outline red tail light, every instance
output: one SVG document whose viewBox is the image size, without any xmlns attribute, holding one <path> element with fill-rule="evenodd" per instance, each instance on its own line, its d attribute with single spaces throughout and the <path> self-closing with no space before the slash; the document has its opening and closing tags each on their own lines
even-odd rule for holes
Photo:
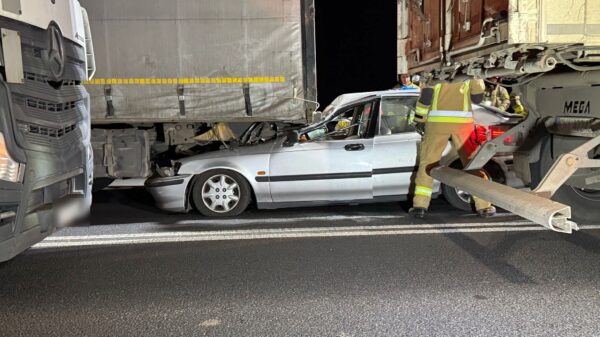
<svg viewBox="0 0 600 337">
<path fill-rule="evenodd" d="M 509 126 L 489 126 L 488 128 L 490 133 L 491 139 L 495 139 L 496 138 L 504 135 L 509 128 Z M 512 143 L 513 139 L 513 135 L 509 135 L 511 136 L 506 136 L 503 141 L 504 144 L 508 145 Z"/>
<path fill-rule="evenodd" d="M 476 143 L 481 144 L 485 143 L 488 139 L 487 138 L 487 132 L 486 128 L 480 125 L 475 125 L 475 130 L 472 136 L 474 139 Z"/>
<path fill-rule="evenodd" d="M 481 144 L 494 139 L 503 135 L 507 130 L 504 126 L 491 126 L 485 127 L 477 124 L 471 138 L 477 143 Z M 511 137 L 507 137 L 504 142 L 507 144 L 511 142 Z"/>
<path fill-rule="evenodd" d="M 494 139 L 504 134 L 506 130 L 504 130 L 494 126 L 488 126 L 489 132 L 490 130 L 491 139 Z"/>
</svg>

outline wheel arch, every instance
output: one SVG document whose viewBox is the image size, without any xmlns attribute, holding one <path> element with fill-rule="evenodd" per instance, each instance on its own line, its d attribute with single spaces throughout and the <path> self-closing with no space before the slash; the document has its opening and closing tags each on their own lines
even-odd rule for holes
<svg viewBox="0 0 600 337">
<path fill-rule="evenodd" d="M 226 170 L 234 172 L 242 176 L 246 181 L 250 187 L 250 191 L 254 202 L 256 201 L 256 196 L 255 187 L 253 183 L 253 179 L 249 179 L 247 174 L 246 174 L 241 170 L 227 166 L 210 166 L 212 167 L 207 167 L 193 174 L 193 178 L 191 179 L 186 187 L 185 203 L 187 212 L 193 209 L 192 196 L 192 190 L 199 177 L 200 176 L 205 173 L 216 170 Z"/>
</svg>

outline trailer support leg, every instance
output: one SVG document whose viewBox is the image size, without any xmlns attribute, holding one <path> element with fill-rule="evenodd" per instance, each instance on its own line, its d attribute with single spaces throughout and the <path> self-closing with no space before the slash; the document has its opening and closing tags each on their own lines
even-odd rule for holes
<svg viewBox="0 0 600 337">
<path fill-rule="evenodd" d="M 548 198 L 552 197 L 557 190 L 580 168 L 600 168 L 600 159 L 590 159 L 589 154 L 594 148 L 600 145 L 600 136 L 597 136 L 569 153 L 562 154 L 554 164 L 533 192 L 538 195 Z"/>
</svg>

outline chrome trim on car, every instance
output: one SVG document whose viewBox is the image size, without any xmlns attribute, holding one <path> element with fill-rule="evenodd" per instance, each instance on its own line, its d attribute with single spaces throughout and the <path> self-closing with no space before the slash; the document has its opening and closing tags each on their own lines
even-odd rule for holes
<svg viewBox="0 0 600 337">
<path fill-rule="evenodd" d="M 321 174 L 299 175 L 271 176 L 258 176 L 254 178 L 258 182 L 273 182 L 294 181 L 317 180 L 345 179 L 360 178 L 366 178 L 371 177 L 374 175 L 417 172 L 418 167 L 414 167 L 400 167 L 375 169 L 371 172 L 360 172 L 338 173 Z"/>
</svg>

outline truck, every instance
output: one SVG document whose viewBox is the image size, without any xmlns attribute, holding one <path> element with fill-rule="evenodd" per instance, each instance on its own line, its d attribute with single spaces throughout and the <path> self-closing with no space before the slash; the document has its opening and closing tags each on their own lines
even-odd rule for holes
<svg viewBox="0 0 600 337">
<path fill-rule="evenodd" d="M 87 214 L 91 203 L 91 189 L 93 166 L 90 133 L 89 98 L 83 84 L 94 73 L 94 59 L 91 39 L 85 11 L 76 0 L 5 0 L 0 3 L 0 256 L 0 262 L 10 259 L 50 234 L 57 228 Z"/>
<path fill-rule="evenodd" d="M 303 123 L 310 119 L 317 105 L 314 17 L 314 0 L 181 0 L 173 2 L 138 0 L 81 0 L 88 11 L 97 57 L 96 78 L 86 83 L 91 99 L 92 142 L 94 154 L 94 173 L 98 188 L 114 179 L 148 178 L 161 166 L 169 166 L 172 160 L 207 150 L 197 138 L 221 123 L 235 123 L 232 128 L 253 122 L 272 121 L 286 123 Z M 225 139 L 217 139 L 216 146 L 223 146 Z"/>
<path fill-rule="evenodd" d="M 553 0 L 398 0 L 398 73 L 418 74 L 432 83 L 436 81 L 459 81 L 468 78 L 481 78 L 500 77 L 503 85 L 519 95 L 529 115 L 523 122 L 481 147 L 468 165 L 462 171 L 442 166 L 431 171 L 432 176 L 443 183 L 482 197 L 505 209 L 558 232 L 570 233 L 578 228 L 577 223 L 597 223 L 600 218 L 600 96 L 600 2 L 595 0 L 576 0 L 568 2 Z M 469 175 L 464 171 L 482 168 L 497 153 L 514 154 L 514 167 L 519 177 L 528 184 L 530 190 L 517 190 Z"/>
</svg>

